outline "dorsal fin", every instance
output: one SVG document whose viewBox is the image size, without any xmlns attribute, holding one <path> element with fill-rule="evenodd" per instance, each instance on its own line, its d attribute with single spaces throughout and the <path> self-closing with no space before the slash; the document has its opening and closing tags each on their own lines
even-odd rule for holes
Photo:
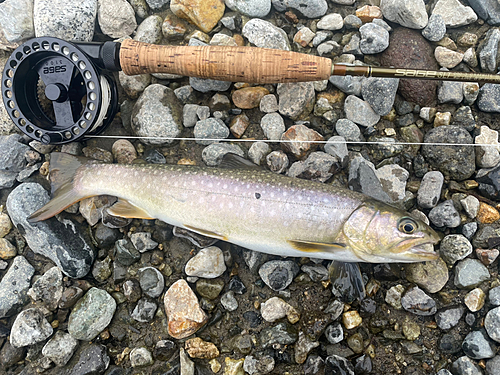
<svg viewBox="0 0 500 375">
<path fill-rule="evenodd" d="M 228 153 L 223 156 L 221 163 L 219 165 L 220 168 L 231 169 L 261 169 L 263 168 L 242 157 L 236 154 L 232 153 Z"/>
</svg>

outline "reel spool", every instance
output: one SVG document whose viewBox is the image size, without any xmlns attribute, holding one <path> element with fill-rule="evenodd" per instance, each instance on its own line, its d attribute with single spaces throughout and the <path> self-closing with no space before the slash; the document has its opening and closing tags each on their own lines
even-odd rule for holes
<svg viewBox="0 0 500 375">
<path fill-rule="evenodd" d="M 95 59 L 84 50 L 89 48 L 92 53 L 95 49 L 91 43 L 77 45 L 60 39 L 49 37 L 41 37 L 30 40 L 16 49 L 6 63 L 2 77 L 2 97 L 8 114 L 20 130 L 30 137 L 44 144 L 62 144 L 75 141 L 85 140 L 87 136 L 99 134 L 112 120 L 118 109 L 118 94 L 116 85 L 111 77 L 104 74 L 97 68 Z"/>
</svg>

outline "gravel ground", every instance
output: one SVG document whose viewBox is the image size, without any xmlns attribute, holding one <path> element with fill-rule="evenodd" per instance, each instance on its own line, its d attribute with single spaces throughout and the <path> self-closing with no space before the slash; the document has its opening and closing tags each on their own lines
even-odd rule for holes
<svg viewBox="0 0 500 375">
<path fill-rule="evenodd" d="M 0 108 L 0 306 L 0 373 L 13 374 L 362 374 L 499 374 L 500 312 L 499 246 L 500 152 L 498 144 L 500 85 L 333 76 L 329 81 L 261 86 L 158 74 L 129 77 L 115 73 L 119 91 L 120 112 L 103 135 L 158 137 L 146 140 L 98 138 L 57 147 L 45 146 L 18 135 L 4 108 Z M 116 219 L 105 211 L 116 199 L 104 196 L 87 199 L 36 226 L 25 218 L 49 199 L 47 173 L 51 150 L 122 163 L 138 162 L 218 166 L 224 154 L 234 152 L 274 172 L 350 188 L 409 211 L 442 234 L 437 261 L 405 265 L 361 264 L 368 296 L 363 300 L 347 300 L 346 290 L 333 290 L 328 277 L 328 261 L 271 256 L 185 232 L 158 221 Z M 0 4 L 0 63 L 2 68 L 11 50 L 30 38 L 47 35 L 71 40 L 98 41 L 132 38 L 143 42 L 182 45 L 247 45 L 288 50 L 328 57 L 339 63 L 497 73 L 500 7 L 491 0 L 456 1 L 386 0 L 369 2 L 352 0 L 203 0 L 8 0 Z M 273 140 L 307 140 L 301 144 L 281 144 Z M 196 136 L 197 142 L 172 139 Z M 455 146 L 434 145 L 443 142 L 460 144 Z M 215 144 L 211 139 L 234 140 Z"/>
</svg>

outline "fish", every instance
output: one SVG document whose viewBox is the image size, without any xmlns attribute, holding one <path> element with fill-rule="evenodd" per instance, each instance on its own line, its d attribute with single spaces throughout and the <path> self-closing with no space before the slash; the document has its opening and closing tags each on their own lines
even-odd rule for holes
<svg viewBox="0 0 500 375">
<path fill-rule="evenodd" d="M 351 286 L 350 299 L 365 297 L 364 284 L 358 262 L 377 263 L 405 263 L 435 260 L 438 256 L 432 246 L 440 241 L 439 235 L 429 226 L 404 211 L 357 192 L 324 183 L 288 177 L 270 172 L 234 154 L 227 154 L 221 164 L 222 168 L 185 165 L 147 164 L 120 164 L 106 163 L 64 153 L 55 152 L 50 155 L 50 176 L 53 199 L 29 216 L 28 221 L 34 223 L 51 218 L 76 202 L 98 195 L 110 195 L 118 198 L 117 202 L 107 209 L 110 215 L 127 218 L 158 219 L 168 224 L 219 240 L 226 241 L 254 251 L 286 257 L 305 257 L 331 260 L 330 276 L 337 275 L 339 284 Z"/>
</svg>

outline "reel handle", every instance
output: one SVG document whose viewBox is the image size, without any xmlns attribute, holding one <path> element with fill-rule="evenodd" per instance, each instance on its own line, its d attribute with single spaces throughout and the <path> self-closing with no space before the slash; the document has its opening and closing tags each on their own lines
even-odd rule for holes
<svg viewBox="0 0 500 375">
<path fill-rule="evenodd" d="M 120 54 L 120 65 L 125 74 L 132 75 L 150 73 L 167 73 L 193 77 L 205 78 L 225 81 L 259 83 L 301 82 L 308 81 L 326 80 L 330 77 L 332 70 L 332 63 L 330 59 L 312 55 L 274 49 L 267 49 L 251 47 L 207 46 L 175 46 L 155 45 L 128 39 L 121 43 Z"/>
</svg>

